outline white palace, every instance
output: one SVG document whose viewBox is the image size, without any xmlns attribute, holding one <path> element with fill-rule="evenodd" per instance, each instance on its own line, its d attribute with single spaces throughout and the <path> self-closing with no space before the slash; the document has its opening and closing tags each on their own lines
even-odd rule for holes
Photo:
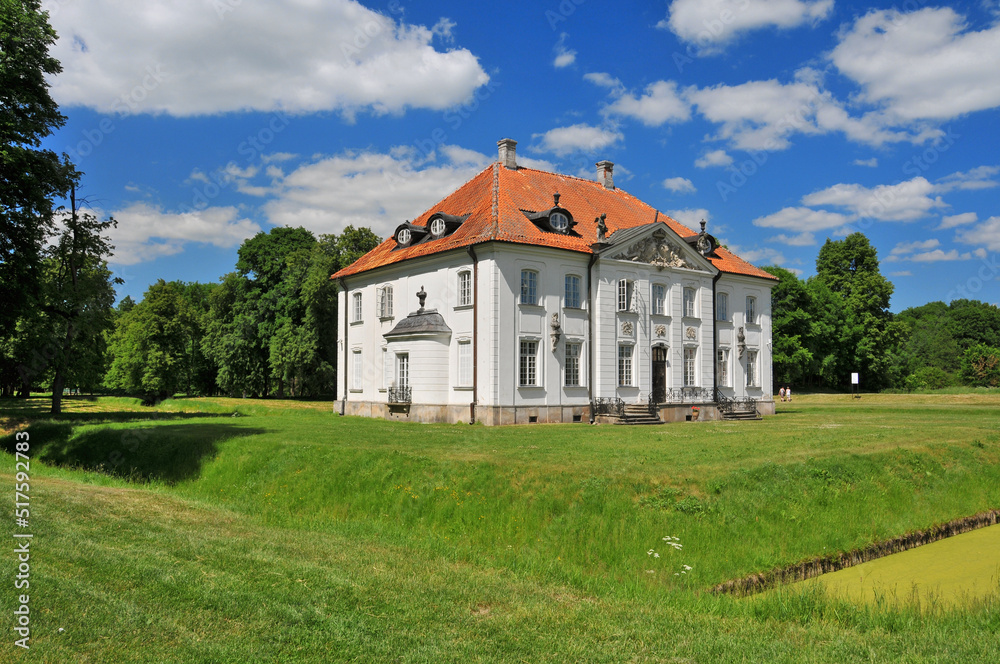
<svg viewBox="0 0 1000 664">
<path fill-rule="evenodd" d="M 598 162 L 596 181 L 518 167 L 513 139 L 499 141 L 499 159 L 414 221 L 400 224 L 393 235 L 356 262 L 331 276 L 339 285 L 338 410 L 343 414 L 417 421 L 519 423 L 710 419 L 773 414 L 770 292 L 777 279 L 726 250 L 704 228 L 694 231 L 614 186 L 610 161 Z"/>
</svg>

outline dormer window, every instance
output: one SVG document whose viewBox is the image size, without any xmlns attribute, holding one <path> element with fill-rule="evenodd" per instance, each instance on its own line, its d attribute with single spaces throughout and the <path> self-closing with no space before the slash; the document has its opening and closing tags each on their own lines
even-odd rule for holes
<svg viewBox="0 0 1000 664">
<path fill-rule="evenodd" d="M 397 244 L 397 249 L 412 246 L 426 242 L 436 240 L 454 233 L 470 215 L 466 214 L 460 216 L 447 214 L 439 211 L 430 216 L 425 224 L 415 224 L 408 221 L 397 227 L 394 234 Z"/>
<path fill-rule="evenodd" d="M 560 232 L 565 232 L 569 225 L 569 220 L 567 216 L 561 212 L 553 212 L 549 217 L 549 222 L 553 229 Z"/>
<path fill-rule="evenodd" d="M 559 205 L 560 194 L 554 193 L 554 207 L 541 211 L 534 211 L 522 210 L 526 217 L 541 230 L 545 232 L 557 233 L 581 237 L 572 229 L 576 224 L 570 212 Z"/>
<path fill-rule="evenodd" d="M 444 234 L 446 229 L 446 225 L 444 219 L 439 217 L 434 219 L 430 224 L 431 234 L 435 237 L 440 237 Z"/>
<path fill-rule="evenodd" d="M 410 243 L 412 235 L 409 229 L 404 228 L 398 231 L 396 238 L 398 244 L 402 246 L 406 246 Z"/>
</svg>

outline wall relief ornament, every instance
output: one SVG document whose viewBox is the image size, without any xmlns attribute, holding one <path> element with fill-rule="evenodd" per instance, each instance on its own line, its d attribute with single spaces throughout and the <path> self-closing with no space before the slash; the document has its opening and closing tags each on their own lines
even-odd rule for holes
<svg viewBox="0 0 1000 664">
<path fill-rule="evenodd" d="M 744 355 L 746 348 L 744 327 L 740 327 L 737 334 L 738 346 L 738 356 L 741 360 Z"/>
<path fill-rule="evenodd" d="M 630 321 L 626 321 L 622 323 L 621 328 L 622 334 L 628 336 L 632 336 L 634 329 L 634 324 Z"/>
<path fill-rule="evenodd" d="M 665 337 L 666 333 L 666 325 L 660 324 L 655 326 L 654 330 L 656 337 Z"/>
<path fill-rule="evenodd" d="M 559 314 L 552 314 L 550 326 L 551 330 L 550 336 L 551 338 L 551 345 L 552 351 L 557 350 L 559 340 L 562 333 L 561 326 L 559 318 Z"/>
<path fill-rule="evenodd" d="M 687 327 L 685 331 L 685 335 L 688 340 L 697 340 L 697 332 L 696 328 L 692 327 Z"/>
<path fill-rule="evenodd" d="M 674 268 L 679 267 L 696 270 L 700 268 L 683 258 L 679 246 L 663 238 L 648 237 L 634 243 L 624 251 L 611 258 L 651 264 L 661 269 L 669 267 Z"/>
</svg>

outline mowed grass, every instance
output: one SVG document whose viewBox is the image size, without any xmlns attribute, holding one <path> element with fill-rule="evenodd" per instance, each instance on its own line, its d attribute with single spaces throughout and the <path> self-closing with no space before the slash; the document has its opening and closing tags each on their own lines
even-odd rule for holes
<svg viewBox="0 0 1000 664">
<path fill-rule="evenodd" d="M 800 396 L 760 423 L 697 422 L 658 427 L 547 425 L 499 428 L 395 423 L 335 416 L 328 402 L 174 399 L 149 409 L 129 400 L 69 400 L 64 416 L 50 421 L 42 403 L 0 402 L 6 428 L 26 427 L 32 437 L 32 653 L 43 661 L 637 661 L 995 661 L 1000 655 L 996 594 L 944 611 L 928 612 L 910 607 L 857 607 L 812 591 L 748 601 L 708 594 L 705 589 L 727 579 L 866 544 L 1000 505 L 1000 396 L 993 392 L 948 395 Z M 2 459 L 0 482 L 13 486 L 13 456 Z M 13 610 L 15 590 L 0 592 L 0 608 Z M 0 570 L 9 578 L 14 556 L 0 556 Z M 18 650 L 4 641 L 0 659 Z M 676 536 L 680 550 L 661 539 Z"/>
</svg>

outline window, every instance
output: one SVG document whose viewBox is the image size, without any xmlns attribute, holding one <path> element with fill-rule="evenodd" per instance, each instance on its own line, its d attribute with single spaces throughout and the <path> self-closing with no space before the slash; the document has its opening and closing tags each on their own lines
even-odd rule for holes
<svg viewBox="0 0 1000 664">
<path fill-rule="evenodd" d="M 397 353 L 394 355 L 395 367 L 393 384 L 398 388 L 405 388 L 409 387 L 409 358 L 408 353 Z"/>
<path fill-rule="evenodd" d="M 633 346 L 628 344 L 621 344 L 618 349 L 618 384 L 621 386 L 633 386 Z"/>
<path fill-rule="evenodd" d="M 716 319 L 719 321 L 728 321 L 728 294 L 724 293 L 718 293 L 716 301 Z"/>
<path fill-rule="evenodd" d="M 473 304 L 472 283 L 472 276 L 470 271 L 463 271 L 458 273 L 458 306 L 467 306 Z"/>
<path fill-rule="evenodd" d="M 758 351 L 754 350 L 747 350 L 747 370 L 746 374 L 747 384 L 748 387 L 759 387 L 759 373 L 757 369 L 757 359 Z"/>
<path fill-rule="evenodd" d="M 521 270 L 521 304 L 525 304 L 534 305 L 538 304 L 537 289 L 538 273 L 531 270 Z"/>
<path fill-rule="evenodd" d="M 408 229 L 401 229 L 397 235 L 397 243 L 402 246 L 405 246 L 409 244 L 411 239 L 411 231 Z"/>
<path fill-rule="evenodd" d="M 378 309 L 380 318 L 391 318 L 393 315 L 393 290 L 392 286 L 386 286 L 381 288 L 377 291 L 378 295 Z"/>
<path fill-rule="evenodd" d="M 697 385 L 696 362 L 697 352 L 697 348 L 684 348 L 684 387 L 692 387 Z"/>
<path fill-rule="evenodd" d="M 553 212 L 549 218 L 549 223 L 552 228 L 557 231 L 563 232 L 567 229 L 569 222 L 568 216 L 560 212 Z"/>
<path fill-rule="evenodd" d="M 355 293 L 353 296 L 354 309 L 353 314 L 353 322 L 359 322 L 363 320 L 362 313 L 363 313 L 362 304 L 362 293 Z"/>
<path fill-rule="evenodd" d="M 580 386 L 580 368 L 581 344 L 577 343 L 567 343 L 565 346 L 565 386 Z"/>
<path fill-rule="evenodd" d="M 618 311 L 629 311 L 633 310 L 633 290 L 634 282 L 626 279 L 620 279 L 618 283 Z"/>
<path fill-rule="evenodd" d="M 471 341 L 466 340 L 458 342 L 458 385 L 465 387 L 472 386 L 473 382 L 473 357 Z"/>
<path fill-rule="evenodd" d="M 756 317 L 756 298 L 751 296 L 747 296 L 746 301 L 746 322 L 749 324 L 753 324 L 757 322 Z"/>
<path fill-rule="evenodd" d="M 430 228 L 431 234 L 435 237 L 440 237 L 444 235 L 446 227 L 445 222 L 443 219 L 438 218 L 431 222 Z"/>
<path fill-rule="evenodd" d="M 522 340 L 520 343 L 519 368 L 519 386 L 533 386 L 537 385 L 537 357 L 538 341 L 526 341 Z"/>
<path fill-rule="evenodd" d="M 357 390 L 361 390 L 363 387 L 363 374 L 362 351 L 359 349 L 352 352 L 352 389 Z"/>
<path fill-rule="evenodd" d="M 684 288 L 683 295 L 683 315 L 686 317 L 696 317 L 696 292 L 694 288 Z"/>
<path fill-rule="evenodd" d="M 664 285 L 660 284 L 653 284 L 651 293 L 653 314 L 660 315 L 666 315 L 666 289 Z"/>
<path fill-rule="evenodd" d="M 716 373 L 718 385 L 725 387 L 730 387 L 729 372 L 729 349 L 718 349 Z"/>
<path fill-rule="evenodd" d="M 580 291 L 581 281 L 580 277 L 573 275 L 565 275 L 565 307 L 572 308 L 579 308 L 581 303 L 581 296 Z"/>
</svg>

